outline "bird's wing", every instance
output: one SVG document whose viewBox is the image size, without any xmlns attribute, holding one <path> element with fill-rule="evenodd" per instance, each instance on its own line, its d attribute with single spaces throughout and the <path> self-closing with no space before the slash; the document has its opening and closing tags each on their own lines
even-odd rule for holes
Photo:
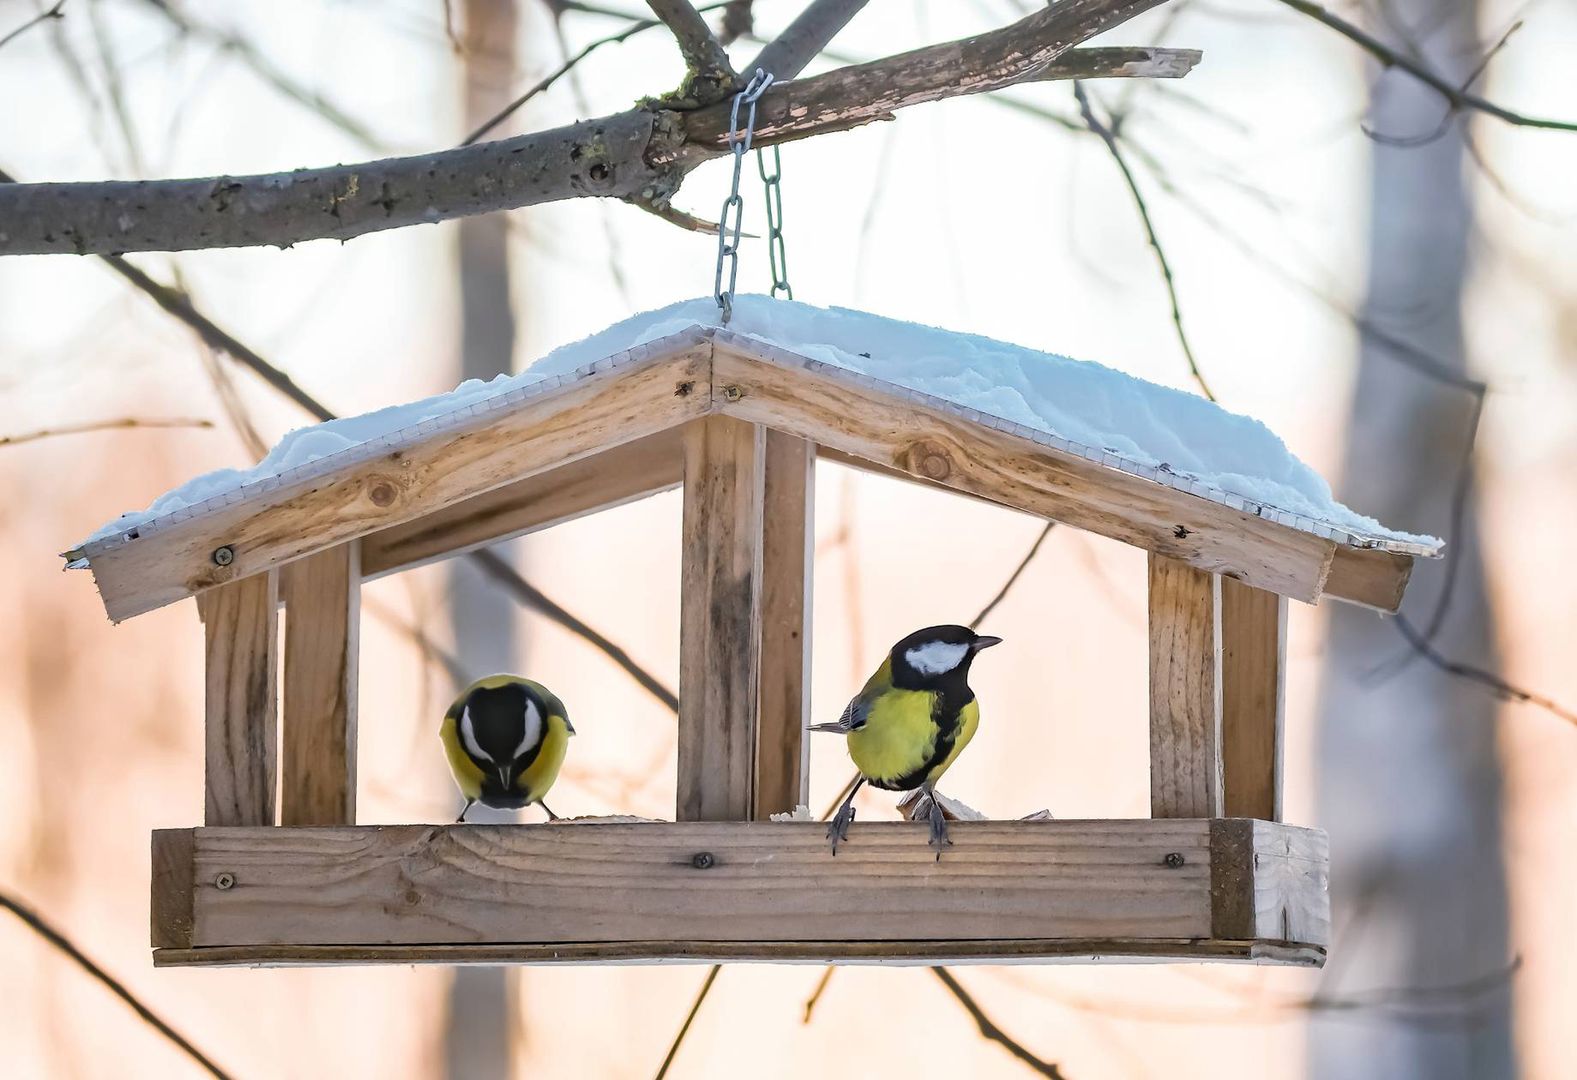
<svg viewBox="0 0 1577 1080">
<path fill-rule="evenodd" d="M 814 731 L 847 734 L 865 726 L 869 713 L 869 703 L 863 693 L 850 701 L 838 720 L 834 723 L 811 725 L 810 730 Z"/>
</svg>

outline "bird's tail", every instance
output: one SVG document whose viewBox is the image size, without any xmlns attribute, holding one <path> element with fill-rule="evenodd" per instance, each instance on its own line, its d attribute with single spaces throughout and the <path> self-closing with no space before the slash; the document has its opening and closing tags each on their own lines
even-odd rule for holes
<svg viewBox="0 0 1577 1080">
<path fill-rule="evenodd" d="M 852 729 L 846 724 L 840 721 L 831 723 L 815 724 L 809 726 L 808 730 L 815 732 L 821 732 L 842 734 L 846 734 Z"/>
</svg>

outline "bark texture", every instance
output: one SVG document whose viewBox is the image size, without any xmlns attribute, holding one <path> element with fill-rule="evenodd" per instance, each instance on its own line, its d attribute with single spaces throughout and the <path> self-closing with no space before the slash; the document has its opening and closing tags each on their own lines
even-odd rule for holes
<svg viewBox="0 0 1577 1080">
<path fill-rule="evenodd" d="M 727 102 L 683 112 L 654 103 L 622 113 L 541 132 L 424 155 L 272 174 L 176 180 L 16 184 L 0 188 L 0 254 L 101 254 L 255 246 L 287 246 L 310 239 L 348 239 L 365 233 L 580 197 L 639 198 L 644 204 L 666 205 L 688 171 L 726 150 L 729 110 Z M 1159 0 L 1059 0 L 1005 28 L 771 87 L 759 103 L 757 144 L 768 145 L 851 128 L 891 117 L 894 110 L 938 99 L 992 91 L 1022 81 L 1056 77 L 1093 77 L 1087 68 L 1058 75 L 1053 65 L 1068 49 L 1163 2 Z M 1114 74 L 1137 74 L 1124 60 Z"/>
</svg>

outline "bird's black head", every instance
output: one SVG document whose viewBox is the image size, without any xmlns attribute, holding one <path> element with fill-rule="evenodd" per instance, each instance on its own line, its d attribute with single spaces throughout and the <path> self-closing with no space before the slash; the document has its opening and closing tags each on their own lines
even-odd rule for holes
<svg viewBox="0 0 1577 1080">
<path fill-rule="evenodd" d="M 490 779 L 496 777 L 501 790 L 508 790 L 517 774 L 534 759 L 545 731 L 547 708 L 529 688 L 521 683 L 485 680 L 472 690 L 463 703 L 458 719 L 458 733 L 465 750 Z"/>
<path fill-rule="evenodd" d="M 891 658 L 894 685 L 904 689 L 930 688 L 954 681 L 961 683 L 965 681 L 974 658 L 979 651 L 1000 643 L 1002 638 L 977 634 L 969 628 L 961 625 L 939 625 L 918 630 L 899 641 L 892 649 Z"/>
</svg>

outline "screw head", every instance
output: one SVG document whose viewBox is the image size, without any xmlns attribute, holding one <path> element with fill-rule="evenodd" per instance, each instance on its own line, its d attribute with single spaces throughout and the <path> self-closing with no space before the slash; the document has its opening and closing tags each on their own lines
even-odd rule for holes
<svg viewBox="0 0 1577 1080">
<path fill-rule="evenodd" d="M 715 863 L 715 859 L 711 852 L 701 852 L 694 855 L 691 860 L 692 866 L 698 869 L 703 870 L 711 868 Z"/>
<path fill-rule="evenodd" d="M 725 399 L 732 402 L 740 400 L 743 395 L 741 389 L 737 386 L 733 385 L 729 385 L 724 387 L 723 391 Z"/>
<path fill-rule="evenodd" d="M 1175 869 L 1185 866 L 1186 860 L 1182 853 L 1175 852 L 1167 854 L 1164 858 L 1164 862 L 1167 867 Z"/>
<path fill-rule="evenodd" d="M 228 872 L 222 872 L 215 876 L 214 883 L 215 887 L 221 890 L 228 890 L 235 885 L 235 879 L 234 875 Z"/>
<path fill-rule="evenodd" d="M 219 547 L 214 550 L 211 557 L 213 562 L 219 566 L 229 566 L 234 562 L 235 555 L 233 550 L 229 545 Z"/>
</svg>

